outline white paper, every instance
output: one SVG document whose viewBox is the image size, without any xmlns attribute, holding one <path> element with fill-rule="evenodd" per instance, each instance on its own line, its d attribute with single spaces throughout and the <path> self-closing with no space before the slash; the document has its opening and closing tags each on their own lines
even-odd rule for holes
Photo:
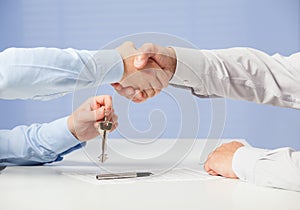
<svg viewBox="0 0 300 210">
<path fill-rule="evenodd" d="M 200 170 L 196 170 L 188 168 L 176 168 L 172 170 L 158 175 L 155 174 L 155 170 L 150 171 L 154 174 L 153 176 L 145 177 L 141 177 L 125 179 L 102 180 L 97 180 L 96 177 L 97 173 L 91 172 L 90 173 L 84 172 L 74 172 L 76 171 L 70 172 L 72 171 L 66 172 L 62 172 L 62 174 L 81 181 L 90 183 L 91 184 L 99 185 L 116 184 L 124 184 L 142 182 L 162 182 L 177 181 L 175 182 L 182 181 L 200 181 L 215 179 L 222 179 L 222 177 L 216 176 L 212 176 Z M 121 171 L 124 172 L 126 171 Z"/>
</svg>

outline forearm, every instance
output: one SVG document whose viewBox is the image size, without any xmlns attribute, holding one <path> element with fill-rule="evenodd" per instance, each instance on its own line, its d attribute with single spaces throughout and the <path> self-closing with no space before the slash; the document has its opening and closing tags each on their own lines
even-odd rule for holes
<svg viewBox="0 0 300 210">
<path fill-rule="evenodd" d="M 242 180 L 253 183 L 259 185 L 280 188 L 289 190 L 300 191 L 300 152 L 297 152 L 289 148 L 283 148 L 275 150 L 264 150 L 256 148 L 246 147 L 241 147 L 236 151 L 234 155 L 232 164 L 235 174 Z"/>
<path fill-rule="evenodd" d="M 100 85 L 120 81 L 123 75 L 123 64 L 122 59 L 118 52 L 114 50 L 109 50 L 91 51 L 70 49 L 42 48 L 33 48 L 29 49 L 15 48 L 10 48 L 0 53 L 0 98 L 5 99 L 33 99 L 46 100 L 58 97 L 79 89 L 95 87 Z"/>
<path fill-rule="evenodd" d="M 300 53 L 287 57 L 283 57 L 279 55 L 271 56 L 257 50 L 246 48 L 235 48 L 223 50 L 200 50 L 181 48 L 175 48 L 177 59 L 177 66 L 176 71 L 170 83 L 174 85 L 187 87 L 191 88 L 196 95 L 204 97 L 214 96 L 251 101 L 253 102 L 295 108 L 300 108 Z"/>
<path fill-rule="evenodd" d="M 68 129 L 67 124 L 67 118 L 63 118 L 46 124 L 34 124 L 30 126 L 18 126 L 11 130 L 0 130 L 0 165 L 31 165 L 43 163 L 52 162 L 58 159 L 62 153 L 80 144 L 80 143 L 71 133 Z"/>
</svg>

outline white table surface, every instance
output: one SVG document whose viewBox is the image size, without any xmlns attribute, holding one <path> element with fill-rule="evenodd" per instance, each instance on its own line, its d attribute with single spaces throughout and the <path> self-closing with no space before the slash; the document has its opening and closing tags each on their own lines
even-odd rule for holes
<svg viewBox="0 0 300 210">
<path fill-rule="evenodd" d="M 215 140 L 206 145 L 204 140 L 191 141 L 184 145 L 174 146 L 174 140 L 161 140 L 156 144 L 142 139 L 143 144 L 130 143 L 123 140 L 112 139 L 109 143 L 109 160 L 99 168 L 96 157 L 100 150 L 98 141 L 90 142 L 85 148 L 67 155 L 64 161 L 44 166 L 20 167 L 7 167 L 0 175 L 0 210 L 7 210 L 30 210 L 40 209 L 47 210 L 68 209 L 72 210 L 107 209 L 212 209 L 226 209 L 230 210 L 241 209 L 245 210 L 264 209 L 300 210 L 300 193 L 296 192 L 257 186 L 236 180 L 222 178 L 203 180 L 161 181 L 152 182 L 142 181 L 117 184 L 92 184 L 66 175 L 63 173 L 75 171 L 84 173 L 89 170 L 94 171 L 96 167 L 100 171 L 114 171 L 132 169 L 143 171 L 147 170 L 158 169 L 162 172 L 177 167 L 189 167 L 202 170 L 203 165 L 199 164 L 208 153 L 219 142 Z M 177 151 L 181 146 L 185 152 Z M 205 146 L 205 155 L 201 152 Z"/>
</svg>

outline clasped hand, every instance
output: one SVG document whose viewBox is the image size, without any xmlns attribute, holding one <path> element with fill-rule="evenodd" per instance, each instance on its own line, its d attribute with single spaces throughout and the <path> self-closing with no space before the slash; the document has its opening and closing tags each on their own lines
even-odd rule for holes
<svg viewBox="0 0 300 210">
<path fill-rule="evenodd" d="M 156 95 L 164 88 L 168 86 L 169 82 L 173 75 L 175 71 L 176 65 L 176 59 L 174 50 L 171 48 L 167 48 L 160 46 L 148 43 L 145 44 L 137 50 L 132 42 L 125 42 L 120 46 L 116 49 L 122 57 L 124 64 L 124 72 L 123 77 L 120 82 L 112 84 L 112 85 L 119 94 L 126 97 L 131 100 L 135 102 L 142 102 Z"/>
</svg>

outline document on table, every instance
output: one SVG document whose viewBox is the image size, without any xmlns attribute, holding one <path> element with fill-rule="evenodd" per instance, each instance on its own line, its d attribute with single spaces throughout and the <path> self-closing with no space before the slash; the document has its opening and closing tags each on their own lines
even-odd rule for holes
<svg viewBox="0 0 300 210">
<path fill-rule="evenodd" d="M 151 171 L 154 175 L 146 177 L 141 177 L 124 179 L 102 180 L 97 180 L 96 177 L 97 173 L 95 172 L 88 172 L 76 171 L 78 172 L 72 171 L 68 171 L 62 172 L 62 174 L 81 181 L 90 183 L 91 184 L 99 185 L 116 184 L 124 184 L 140 182 L 162 182 L 177 181 L 175 182 L 186 181 L 208 180 L 215 179 L 222 179 L 222 177 L 218 176 L 212 176 L 203 171 L 187 168 L 176 168 L 169 171 L 162 173 L 155 174 L 155 170 L 151 170 Z M 129 172 L 127 171 L 119 171 L 122 172 Z"/>
<path fill-rule="evenodd" d="M 186 157 L 177 156 L 176 150 L 168 155 L 162 156 L 158 158 L 154 155 L 165 154 L 164 149 L 176 142 L 172 140 L 164 140 L 160 139 L 161 143 L 156 147 L 148 150 L 148 145 L 142 145 L 142 148 L 133 148 L 128 142 L 121 140 L 110 141 L 111 155 L 109 160 L 104 164 L 100 164 L 98 160 L 94 158 L 98 156 L 100 147 L 99 142 L 95 141 L 88 144 L 83 148 L 67 156 L 64 161 L 49 164 L 49 167 L 51 167 L 59 173 L 74 179 L 88 183 L 97 185 L 145 182 L 198 181 L 196 180 L 202 181 L 216 179 L 224 179 L 219 176 L 212 176 L 206 173 L 203 168 L 203 161 L 199 161 L 200 156 L 206 157 L 213 149 L 213 147 L 221 143 L 229 141 L 230 140 L 220 140 L 218 139 L 206 141 L 199 140 L 194 142 L 194 139 L 185 139 L 188 145 L 193 145 L 192 150 L 188 152 Z M 97 180 L 95 175 L 111 173 L 123 173 L 125 172 L 150 172 L 154 174 L 150 176 L 124 179 L 102 180 Z M 206 155 L 201 155 L 203 149 L 208 151 L 204 151 Z M 208 150 L 207 146 L 207 143 L 211 143 Z M 151 154 L 153 150 L 155 153 Z M 147 159 L 148 156 L 152 158 Z"/>
</svg>

